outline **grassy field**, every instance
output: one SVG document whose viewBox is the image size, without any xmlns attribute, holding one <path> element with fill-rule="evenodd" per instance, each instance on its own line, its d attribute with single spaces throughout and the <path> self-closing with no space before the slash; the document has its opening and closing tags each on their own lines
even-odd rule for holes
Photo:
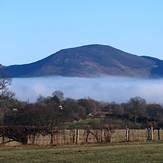
<svg viewBox="0 0 163 163">
<path fill-rule="evenodd" d="M 74 146 L 54 147 L 34 147 L 30 146 L 12 147 L 0 147 L 0 163 L 53 163 L 51 162 L 58 163 L 163 163 L 163 143 L 152 143 L 150 144 L 129 144 L 101 145 Z"/>
</svg>

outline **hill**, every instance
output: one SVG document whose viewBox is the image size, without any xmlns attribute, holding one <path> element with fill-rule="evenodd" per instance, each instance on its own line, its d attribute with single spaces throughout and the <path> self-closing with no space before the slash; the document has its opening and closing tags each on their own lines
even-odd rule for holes
<svg viewBox="0 0 163 163">
<path fill-rule="evenodd" d="M 52 75 L 67 76 L 88 77 L 92 77 L 104 75 L 124 76 L 143 77 L 163 77 L 163 61 L 156 58 L 141 56 L 134 55 L 106 45 L 101 45 L 95 44 L 93 45 L 89 45 L 61 50 L 43 59 L 33 63 L 21 65 L 4 66 L 0 66 L 0 74 L 6 74 L 10 77 L 26 77 L 47 76 Z"/>
</svg>

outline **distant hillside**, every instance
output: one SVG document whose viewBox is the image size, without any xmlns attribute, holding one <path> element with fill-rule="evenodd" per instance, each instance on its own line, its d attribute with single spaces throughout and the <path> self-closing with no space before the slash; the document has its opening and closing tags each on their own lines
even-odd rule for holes
<svg viewBox="0 0 163 163">
<path fill-rule="evenodd" d="M 130 54 L 112 47 L 111 46 L 101 45 L 93 44 L 95 45 L 90 45 L 73 48 L 65 49 L 57 52 L 44 59 L 38 61 L 30 64 L 19 65 L 5 66 L 0 66 L 0 74 L 4 73 L 11 77 L 31 77 L 42 76 L 53 75 L 68 76 L 87 77 L 91 77 L 103 75 L 125 76 L 142 77 L 163 77 L 163 61 L 155 58 L 149 57 L 141 57 L 136 55 Z"/>
</svg>

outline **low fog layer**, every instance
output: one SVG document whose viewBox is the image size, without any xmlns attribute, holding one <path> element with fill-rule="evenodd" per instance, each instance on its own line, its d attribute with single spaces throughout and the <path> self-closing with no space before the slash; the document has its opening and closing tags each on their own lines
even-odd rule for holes
<svg viewBox="0 0 163 163">
<path fill-rule="evenodd" d="M 45 97 L 50 95 L 56 90 L 60 90 L 64 92 L 65 97 L 74 98 L 76 99 L 89 97 L 97 100 L 104 101 L 113 102 L 111 101 L 120 102 L 124 102 L 128 101 L 130 97 L 140 96 L 146 99 L 148 102 L 163 103 L 163 79 L 153 80 L 129 78 L 117 77 L 111 77 L 89 78 L 80 78 L 56 77 L 42 77 L 38 78 L 21 78 L 13 79 L 11 87 L 12 91 L 16 92 L 16 98 L 27 101 L 28 100 L 33 102 L 37 99 L 39 95 L 45 96 Z"/>
</svg>

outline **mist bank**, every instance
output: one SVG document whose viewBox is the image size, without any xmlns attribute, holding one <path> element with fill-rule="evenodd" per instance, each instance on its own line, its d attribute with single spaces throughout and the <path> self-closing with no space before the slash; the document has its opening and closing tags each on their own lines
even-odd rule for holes
<svg viewBox="0 0 163 163">
<path fill-rule="evenodd" d="M 56 90 L 60 90 L 64 92 L 65 97 L 77 99 L 89 97 L 100 101 L 111 102 L 113 101 L 118 102 L 124 102 L 128 101 L 132 97 L 139 96 L 145 99 L 150 103 L 163 103 L 163 79 L 141 79 L 121 77 L 116 77 L 106 76 L 108 77 L 89 78 L 67 77 L 49 77 L 27 78 L 14 78 L 10 89 L 16 93 L 16 98 L 21 99 L 19 100 L 34 102 L 40 95 L 45 96 L 49 96 Z"/>
</svg>

